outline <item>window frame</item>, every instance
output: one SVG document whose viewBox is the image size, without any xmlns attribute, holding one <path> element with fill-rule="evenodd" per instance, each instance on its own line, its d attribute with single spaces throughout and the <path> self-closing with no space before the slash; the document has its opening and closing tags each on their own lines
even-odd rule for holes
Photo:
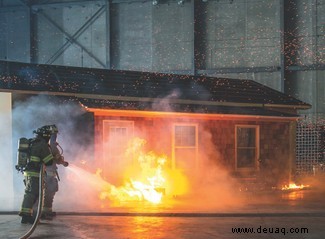
<svg viewBox="0 0 325 239">
<path fill-rule="evenodd" d="M 104 148 L 108 146 L 105 145 L 105 140 L 109 138 L 109 134 L 111 130 L 111 129 L 122 128 L 126 128 L 126 136 L 127 140 L 129 140 L 133 137 L 134 131 L 134 121 L 128 120 L 103 120 L 102 129 L 102 151 L 103 165 L 104 171 L 108 166 L 109 168 L 112 161 L 113 160 L 114 161 L 117 156 L 113 155 L 112 155 L 111 151 L 108 151 L 106 155 L 105 152 L 108 150 Z"/>
<path fill-rule="evenodd" d="M 235 125 L 235 171 L 247 172 L 258 171 L 259 169 L 260 148 L 260 126 L 258 125 L 250 125 L 238 124 L 240 125 Z M 238 149 L 241 148 L 253 148 L 251 147 L 239 147 L 238 144 L 238 134 L 237 132 L 239 128 L 248 128 L 255 129 L 255 153 L 254 166 L 252 167 L 238 167 Z"/>
<path fill-rule="evenodd" d="M 198 167 L 198 149 L 199 145 L 198 140 L 198 124 L 196 123 L 175 123 L 171 126 L 173 127 L 172 132 L 172 169 L 176 169 L 176 149 L 184 149 L 189 148 L 189 149 L 193 148 L 195 152 L 195 160 L 194 158 L 195 171 Z M 178 127 L 179 126 L 191 126 L 195 128 L 195 142 L 194 146 L 176 146 L 176 127 Z"/>
</svg>

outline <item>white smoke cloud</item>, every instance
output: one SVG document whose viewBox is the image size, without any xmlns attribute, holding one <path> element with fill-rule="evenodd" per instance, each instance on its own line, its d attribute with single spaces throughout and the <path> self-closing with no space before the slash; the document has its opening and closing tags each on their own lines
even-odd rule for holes
<svg viewBox="0 0 325 239">
<path fill-rule="evenodd" d="M 73 142 L 80 141 L 75 135 L 76 127 L 76 123 L 79 116 L 86 112 L 78 104 L 69 100 L 47 95 L 36 95 L 23 100 L 18 100 L 13 103 L 12 116 L 12 142 L 16 143 L 20 137 L 33 138 L 33 131 L 44 125 L 56 124 L 59 130 L 58 138 L 57 140 L 64 150 L 64 155 L 67 161 L 71 161 L 75 160 L 76 152 L 85 151 L 83 145 L 77 145 Z M 14 162 L 11 169 L 14 173 L 13 178 L 13 184 L 14 198 L 10 201 L 14 202 L 13 210 L 19 210 L 22 200 L 24 192 L 23 177 L 22 173 L 15 172 L 14 166 L 17 162 Z M 18 145 L 14 144 L 13 147 L 13 160 L 16 160 L 17 150 Z M 3 210 L 8 210 L 8 205 L 3 205 Z M 59 166 L 59 172 L 64 170 L 63 166 Z"/>
<path fill-rule="evenodd" d="M 171 100 L 179 98 L 179 97 L 181 94 L 180 90 L 176 89 L 174 89 L 174 90 L 170 92 L 170 94 L 162 98 L 158 98 L 152 103 L 152 107 L 154 110 L 170 112 L 173 112 L 174 110 L 171 105 L 170 103 Z"/>
</svg>

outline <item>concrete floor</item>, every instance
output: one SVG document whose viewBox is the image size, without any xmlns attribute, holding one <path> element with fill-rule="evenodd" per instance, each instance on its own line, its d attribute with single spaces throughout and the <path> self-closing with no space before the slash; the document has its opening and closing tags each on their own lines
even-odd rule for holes
<svg viewBox="0 0 325 239">
<path fill-rule="evenodd" d="M 176 211 L 170 210 L 162 210 L 154 212 L 131 212 L 121 209 L 109 212 L 99 213 L 89 213 L 58 212 L 57 218 L 51 221 L 41 221 L 30 238 L 80 238 L 89 239 L 93 238 L 128 239 L 187 239 L 234 238 L 238 239 L 247 238 L 253 239 L 258 238 L 304 238 L 323 239 L 325 234 L 325 190 L 304 190 L 299 192 L 281 193 L 266 192 L 258 193 L 247 193 L 248 203 L 237 208 L 231 208 L 213 209 L 209 211 L 196 209 L 191 211 L 181 210 Z M 19 238 L 27 232 L 31 226 L 20 223 L 20 217 L 14 212 L 0 212 L 0 238 Z M 233 231 L 239 229 L 254 230 L 239 233 Z"/>
<path fill-rule="evenodd" d="M 246 215 L 220 216 L 216 215 L 186 216 L 169 215 L 163 216 L 134 216 L 136 215 L 125 216 L 59 216 L 53 221 L 40 223 L 30 238 L 63 238 L 68 239 L 72 238 L 97 239 L 101 238 L 120 239 L 156 239 L 160 238 L 181 239 L 205 239 L 219 238 L 221 239 L 238 238 L 315 238 L 320 239 L 325 237 L 325 213 L 321 214 L 304 214 L 294 215 L 290 214 L 272 215 Z M 16 215 L 2 215 L 0 221 L 1 233 L 0 231 L 1 238 L 18 238 L 23 235 L 29 230 L 30 226 L 20 224 Z M 255 232 L 243 233 L 234 233 L 232 228 L 253 228 Z"/>
</svg>

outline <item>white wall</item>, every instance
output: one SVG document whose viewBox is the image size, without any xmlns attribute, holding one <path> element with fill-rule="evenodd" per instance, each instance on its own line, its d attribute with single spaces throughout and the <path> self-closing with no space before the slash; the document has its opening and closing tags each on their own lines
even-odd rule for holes
<svg viewBox="0 0 325 239">
<path fill-rule="evenodd" d="M 4 93 L 0 92 L 0 211 L 12 211 L 14 208 L 14 201 L 13 178 L 14 164 L 13 160 L 12 143 L 12 112 L 11 93 Z"/>
</svg>

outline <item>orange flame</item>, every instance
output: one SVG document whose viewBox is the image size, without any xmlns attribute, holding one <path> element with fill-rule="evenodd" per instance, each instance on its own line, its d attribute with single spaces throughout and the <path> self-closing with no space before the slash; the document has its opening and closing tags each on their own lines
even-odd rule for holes
<svg viewBox="0 0 325 239">
<path fill-rule="evenodd" d="M 127 202 L 144 201 L 156 204 L 162 203 L 163 197 L 167 191 L 173 195 L 177 194 L 179 195 L 186 192 L 187 184 L 187 179 L 178 171 L 169 169 L 164 165 L 168 160 L 167 155 L 156 155 L 153 151 L 145 153 L 142 148 L 146 144 L 145 140 L 138 138 L 133 138 L 130 142 L 126 152 L 126 157 L 134 157 L 134 163 L 128 166 L 125 170 L 124 174 L 125 182 L 123 186 L 119 187 L 112 185 L 110 185 L 103 189 L 100 195 L 100 199 L 104 200 L 106 198 L 116 203 Z"/>
<path fill-rule="evenodd" d="M 284 185 L 282 188 L 282 190 L 289 190 L 300 189 L 304 189 L 308 187 L 309 187 L 309 185 L 305 185 L 301 184 L 302 185 L 296 185 L 295 183 L 291 183 L 288 185 Z"/>
</svg>

